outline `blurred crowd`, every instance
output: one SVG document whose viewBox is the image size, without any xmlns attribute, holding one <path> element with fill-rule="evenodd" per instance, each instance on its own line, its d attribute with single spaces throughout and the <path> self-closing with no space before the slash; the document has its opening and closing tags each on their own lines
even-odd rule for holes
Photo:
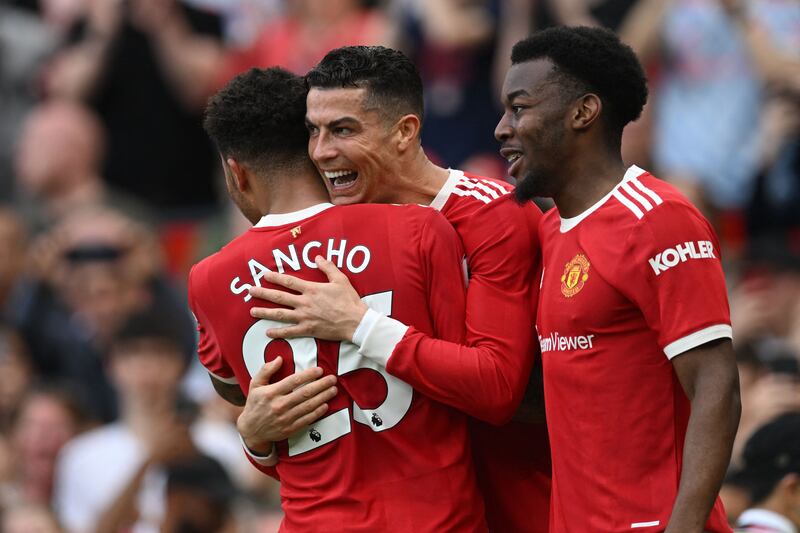
<svg viewBox="0 0 800 533">
<path fill-rule="evenodd" d="M 800 416 L 800 0 L 0 0 L 0 532 L 275 531 L 281 516 L 275 483 L 247 464 L 234 426 L 238 411 L 217 397 L 194 356 L 195 326 L 184 301 L 188 268 L 247 227 L 226 199 L 217 155 L 200 127 L 205 100 L 234 75 L 253 66 L 282 65 L 302 75 L 330 49 L 349 44 L 383 44 L 404 50 L 419 66 L 425 86 L 426 103 L 423 145 L 434 162 L 501 178 L 507 170 L 492 133 L 501 113 L 498 94 L 513 43 L 533 30 L 552 25 L 604 25 L 617 31 L 647 66 L 651 93 L 644 116 L 624 132 L 624 158 L 679 186 L 709 217 L 721 237 L 729 285 L 735 345 L 740 365 L 743 413 L 724 499 L 732 519 L 772 491 L 748 472 L 782 452 L 762 452 L 771 443 L 796 442 L 791 469 L 800 476 L 797 423 Z M 780 415 L 794 424 L 794 438 L 767 428 L 766 438 L 747 440 Z"/>
</svg>

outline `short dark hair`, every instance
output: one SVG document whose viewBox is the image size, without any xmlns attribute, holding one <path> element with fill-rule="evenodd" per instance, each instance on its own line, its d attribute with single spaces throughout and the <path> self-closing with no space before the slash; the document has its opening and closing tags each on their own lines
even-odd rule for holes
<svg viewBox="0 0 800 533">
<path fill-rule="evenodd" d="M 648 93 L 646 76 L 640 63 L 632 49 L 621 41 L 615 33 L 607 29 L 591 27 L 552 27 L 536 33 L 515 44 L 512 50 L 511 61 L 515 64 L 540 59 L 548 59 L 553 63 L 556 75 L 560 75 L 562 84 L 568 89 L 568 97 L 579 97 L 581 92 L 593 92 L 599 96 L 604 105 L 607 124 L 611 132 L 620 134 L 625 125 L 639 118 L 646 102 Z"/>
<path fill-rule="evenodd" d="M 414 114 L 423 119 L 424 109 L 422 81 L 418 71 L 413 62 L 400 51 L 381 46 L 348 46 L 332 50 L 305 76 L 309 88 L 329 89 L 336 88 L 365 88 L 367 92 L 367 105 L 377 107 L 388 119 L 395 120 L 406 114 Z"/>
<path fill-rule="evenodd" d="M 308 133 L 305 125 L 306 99 L 307 91 L 303 78 L 279 67 L 265 69 L 254 68 L 233 78 L 227 85 L 209 100 L 205 113 L 204 128 L 224 157 L 230 156 L 243 163 L 253 165 L 261 169 L 271 166 L 297 162 L 307 157 Z"/>
</svg>

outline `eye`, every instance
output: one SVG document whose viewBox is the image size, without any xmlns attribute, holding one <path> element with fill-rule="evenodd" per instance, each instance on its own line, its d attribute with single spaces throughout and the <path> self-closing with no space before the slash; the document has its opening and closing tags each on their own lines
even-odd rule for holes
<svg viewBox="0 0 800 533">
<path fill-rule="evenodd" d="M 512 112 L 512 114 L 517 115 L 524 109 L 524 106 L 518 105 L 512 105 L 510 108 Z"/>
<path fill-rule="evenodd" d="M 348 135 L 352 133 L 352 129 L 351 129 L 347 127 L 337 127 L 333 129 L 333 133 L 339 135 Z"/>
<path fill-rule="evenodd" d="M 307 124 L 306 126 L 308 131 L 310 135 L 314 136 L 314 135 L 318 134 L 318 128 L 315 126 L 311 124 Z"/>
</svg>

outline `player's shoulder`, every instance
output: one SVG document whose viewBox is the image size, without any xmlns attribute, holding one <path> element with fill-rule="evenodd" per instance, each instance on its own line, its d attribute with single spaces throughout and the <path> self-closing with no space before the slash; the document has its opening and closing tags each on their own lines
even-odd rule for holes
<svg viewBox="0 0 800 533">
<path fill-rule="evenodd" d="M 331 210 L 346 219 L 359 221 L 364 228 L 376 227 L 382 223 L 390 224 L 394 233 L 406 231 L 412 233 L 420 230 L 432 220 L 444 219 L 443 215 L 432 207 L 418 204 L 352 204 L 336 207 L 336 210 Z"/>
<path fill-rule="evenodd" d="M 469 206 L 477 210 L 484 209 L 488 206 L 497 205 L 514 205 L 513 193 L 514 186 L 502 180 L 473 174 L 466 172 L 461 172 L 459 176 L 457 173 L 452 193 L 459 199 L 462 205 Z"/>
<path fill-rule="evenodd" d="M 340 207 L 347 220 L 357 221 L 360 228 L 372 236 L 385 235 L 398 242 L 413 240 L 419 240 L 426 234 L 448 235 L 455 232 L 448 220 L 443 214 L 433 207 L 417 204 L 353 204 Z"/>
<path fill-rule="evenodd" d="M 492 191 L 505 191 L 505 195 L 514 191 L 514 186 L 507 182 L 502 180 L 485 176 L 479 175 L 464 171 L 460 180 L 460 184 L 465 190 L 469 190 L 472 187 L 491 187 Z"/>
<path fill-rule="evenodd" d="M 610 205 L 617 221 L 623 227 L 628 227 L 634 230 L 649 229 L 684 223 L 688 220 L 705 223 L 705 219 L 699 211 L 676 187 L 637 167 L 633 166 L 629 169 L 621 182 L 612 190 Z"/>
<path fill-rule="evenodd" d="M 224 245 L 217 251 L 200 260 L 191 267 L 189 274 L 189 291 L 201 290 L 199 286 L 209 277 L 209 273 L 219 264 L 225 261 L 226 256 L 235 254 L 237 249 L 241 248 L 247 244 L 253 237 L 253 233 L 249 230 L 236 237 L 228 243 Z"/>
<path fill-rule="evenodd" d="M 347 217 L 354 216 L 373 215 L 377 215 L 393 217 L 407 217 L 409 218 L 430 216 L 430 212 L 436 212 L 431 207 L 417 204 L 402 204 L 362 203 L 337 206 L 330 211 Z"/>
<path fill-rule="evenodd" d="M 712 226 L 692 203 L 672 185 L 642 171 L 642 173 L 632 177 L 628 176 L 615 190 L 613 195 L 618 203 L 617 211 L 624 214 L 618 217 L 617 227 L 627 234 L 625 238 L 627 245 L 620 248 L 626 256 L 646 257 L 658 275 L 661 257 L 667 257 L 667 264 L 674 258 L 681 261 L 698 258 L 719 259 L 718 239 Z"/>
<path fill-rule="evenodd" d="M 507 196 L 512 196 L 513 186 L 503 181 L 483 176 L 479 176 L 450 168 L 448 178 L 433 201 L 431 206 L 446 213 L 459 212 L 472 212 Z"/>
</svg>

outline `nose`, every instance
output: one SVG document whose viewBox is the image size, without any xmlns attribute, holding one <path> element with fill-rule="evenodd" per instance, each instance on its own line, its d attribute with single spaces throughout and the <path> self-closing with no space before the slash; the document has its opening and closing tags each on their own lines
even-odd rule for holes
<svg viewBox="0 0 800 533">
<path fill-rule="evenodd" d="M 508 116 L 510 114 L 507 112 L 502 115 L 495 129 L 494 134 L 495 138 L 499 141 L 504 141 L 510 138 L 512 134 L 512 130 Z"/>
<path fill-rule="evenodd" d="M 316 136 L 312 136 L 309 140 L 309 155 L 315 163 L 318 163 L 335 158 L 337 156 L 334 143 L 330 135 L 324 131 L 320 131 Z"/>
</svg>

